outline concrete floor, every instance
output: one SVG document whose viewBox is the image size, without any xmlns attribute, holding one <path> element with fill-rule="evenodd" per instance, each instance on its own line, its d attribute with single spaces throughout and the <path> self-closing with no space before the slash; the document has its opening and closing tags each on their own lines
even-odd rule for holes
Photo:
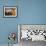
<svg viewBox="0 0 46 46">
<path fill-rule="evenodd" d="M 23 40 L 21 40 L 19 44 L 15 44 L 14 46 L 46 46 L 46 42 L 40 41 L 35 41 L 27 40 L 29 41 Z M 8 44 L 0 44 L 0 46 L 8 46 Z M 11 46 L 11 45 L 10 44 L 10 46 Z"/>
<path fill-rule="evenodd" d="M 29 41 L 23 40 L 20 41 L 20 46 L 46 46 L 46 42 L 44 41 L 35 41 L 27 40 Z"/>
<path fill-rule="evenodd" d="M 8 46 L 8 44 L 0 44 L 0 46 Z M 16 45 L 9 45 L 12 46 L 18 46 L 18 44 L 14 44 Z"/>
</svg>

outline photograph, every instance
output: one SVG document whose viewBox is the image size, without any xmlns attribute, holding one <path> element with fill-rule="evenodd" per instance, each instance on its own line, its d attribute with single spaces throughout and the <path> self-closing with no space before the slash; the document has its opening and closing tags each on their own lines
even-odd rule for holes
<svg viewBox="0 0 46 46">
<path fill-rule="evenodd" d="M 9 6 L 5 6 L 4 9 L 4 17 L 16 17 L 17 15 L 17 7 Z"/>
<path fill-rule="evenodd" d="M 21 24 L 19 25 L 18 26 L 18 30 L 19 32 L 17 33 L 20 33 L 20 38 L 19 36 L 20 41 L 24 40 L 28 41 L 26 40 L 30 41 L 28 40 L 35 41 L 46 41 L 46 25 L 37 25 L 25 24 Z"/>
</svg>

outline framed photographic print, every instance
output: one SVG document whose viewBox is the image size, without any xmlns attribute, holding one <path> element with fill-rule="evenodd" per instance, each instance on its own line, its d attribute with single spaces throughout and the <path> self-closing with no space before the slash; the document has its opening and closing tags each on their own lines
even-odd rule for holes
<svg viewBox="0 0 46 46">
<path fill-rule="evenodd" d="M 15 6 L 4 6 L 4 17 L 16 17 L 17 15 L 17 7 Z"/>
<path fill-rule="evenodd" d="M 46 41 L 46 24 L 19 24 L 18 27 L 18 40 L 20 43 L 23 39 L 23 42 L 25 40 L 38 41 Z"/>
</svg>

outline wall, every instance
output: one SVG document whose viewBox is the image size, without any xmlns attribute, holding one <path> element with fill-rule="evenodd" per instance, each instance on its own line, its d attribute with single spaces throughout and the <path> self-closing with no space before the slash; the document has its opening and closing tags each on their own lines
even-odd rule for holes
<svg viewBox="0 0 46 46">
<path fill-rule="evenodd" d="M 0 44 L 7 44 L 9 42 L 8 37 L 9 33 L 12 32 L 16 32 L 16 36 L 18 34 L 17 31 L 18 33 L 17 29 L 18 17 L 16 18 L 3 18 L 3 6 L 16 6 L 16 8 L 18 4 L 16 3 L 19 1 L 15 0 L 0 0 Z M 19 43 L 18 42 L 17 38 L 18 39 L 17 37 L 15 43 Z"/>
<path fill-rule="evenodd" d="M 12 32 L 10 31 L 18 33 L 16 32 L 18 32 L 17 27 L 18 24 L 46 24 L 46 0 L 4 0 L 7 1 L 5 5 L 5 2 L 2 0 L 0 0 L 0 44 L 7 44 L 8 42 L 7 35 L 8 37 L 9 32 Z M 3 6 L 17 6 L 18 8 L 18 16 L 15 18 L 3 18 Z M 17 44 L 17 39 L 16 42 Z"/>
<path fill-rule="evenodd" d="M 18 23 L 24 24 L 22 23 L 27 24 L 46 24 L 46 20 L 45 22 L 46 16 L 46 0 L 21 0 L 20 3 L 20 10 L 21 14 L 20 12 L 21 15 L 19 16 L 20 18 L 20 22 Z"/>
</svg>

